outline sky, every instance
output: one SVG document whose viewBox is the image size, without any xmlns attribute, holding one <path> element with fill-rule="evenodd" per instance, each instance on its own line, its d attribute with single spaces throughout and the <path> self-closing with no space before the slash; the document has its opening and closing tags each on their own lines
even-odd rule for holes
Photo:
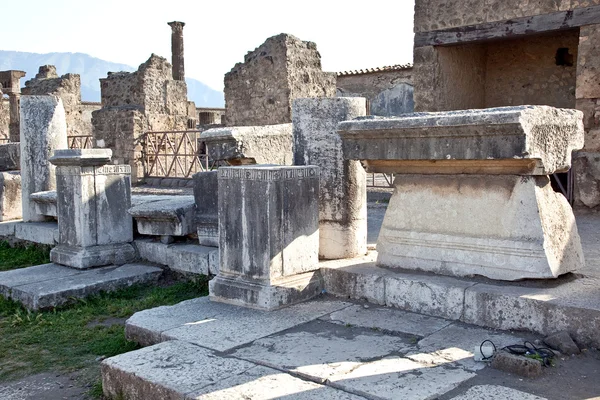
<svg viewBox="0 0 600 400">
<path fill-rule="evenodd" d="M 303 40 L 316 42 L 325 71 L 336 72 L 412 62 L 414 0 L 379 0 L 365 1 L 313 0 L 291 1 L 257 0 L 253 1 L 157 0 L 26 0 L 22 1 L 3 1 L 1 14 L 20 17 L 4 18 L 0 26 L 0 49 L 39 53 L 60 52 L 81 52 L 112 62 L 127 64 L 136 67 L 148 59 L 152 52 L 171 60 L 171 29 L 166 23 L 175 20 L 185 22 L 184 35 L 185 67 L 186 76 L 197 79 L 217 90 L 223 90 L 223 76 L 238 62 L 242 62 L 245 54 L 262 44 L 268 37 L 283 33 L 289 33 Z M 58 71 L 62 74 L 70 71 Z"/>
</svg>

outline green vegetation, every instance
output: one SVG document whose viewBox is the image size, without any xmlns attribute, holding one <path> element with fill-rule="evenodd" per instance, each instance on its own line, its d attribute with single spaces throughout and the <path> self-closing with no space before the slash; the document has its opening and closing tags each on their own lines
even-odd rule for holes
<svg viewBox="0 0 600 400">
<path fill-rule="evenodd" d="M 17 247 L 11 248 L 7 242 L 0 242 L 0 271 L 2 271 L 19 268 L 42 264 L 49 263 L 49 248 L 45 246 L 40 246 L 34 245 L 26 247 Z"/>
<path fill-rule="evenodd" d="M 163 282 L 152 286 L 136 286 L 110 293 L 104 293 L 82 300 L 74 300 L 73 304 L 52 310 L 39 312 L 31 312 L 14 302 L 0 297 L 0 381 L 8 381 L 43 372 L 69 373 L 75 371 L 84 380 L 80 384 L 93 385 L 90 394 L 98 397 L 101 393 L 99 360 L 136 349 L 137 345 L 126 340 L 124 334 L 124 321 L 135 312 L 163 305 L 169 305 L 208 294 L 208 279 L 201 279 L 194 282 L 184 281 Z M 48 262 L 48 250 L 34 247 L 12 249 L 4 243 L 0 243 L 0 270 L 24 267 Z"/>
</svg>

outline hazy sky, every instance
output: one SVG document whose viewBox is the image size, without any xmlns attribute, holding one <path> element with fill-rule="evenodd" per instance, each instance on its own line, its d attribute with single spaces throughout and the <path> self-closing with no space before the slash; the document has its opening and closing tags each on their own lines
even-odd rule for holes
<svg viewBox="0 0 600 400">
<path fill-rule="evenodd" d="M 146 0 L 24 0 L 20 1 L 2 1 L 2 15 L 7 16 L 0 24 L 0 49 L 42 53 L 55 52 L 82 52 L 109 61 L 137 66 L 146 60 L 153 52 L 170 60 L 170 28 L 166 22 L 176 20 L 185 22 L 184 37 L 186 76 L 197 79 L 218 90 L 223 89 L 223 76 L 248 52 L 263 43 L 266 38 L 283 32 L 292 34 L 302 39 L 316 42 L 325 71 L 341 71 L 412 62 L 414 0 L 351 1 L 325 0 L 278 1 L 266 0 L 245 1 L 241 0 L 220 1 Z M 70 71 L 57 71 L 62 74 Z"/>
</svg>

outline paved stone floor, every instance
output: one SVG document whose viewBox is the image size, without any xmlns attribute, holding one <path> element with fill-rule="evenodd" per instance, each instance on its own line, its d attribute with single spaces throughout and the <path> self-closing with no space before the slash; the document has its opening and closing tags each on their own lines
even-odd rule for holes
<svg viewBox="0 0 600 400">
<path fill-rule="evenodd" d="M 114 394 L 121 392 L 133 399 L 185 398 L 194 399 L 499 399 L 590 399 L 600 395 L 600 386 L 595 382 L 600 373 L 600 354 L 591 348 L 578 357 L 559 357 L 556 367 L 546 368 L 541 378 L 529 379 L 494 370 L 482 363 L 473 361 L 473 350 L 488 338 L 499 347 L 539 340 L 536 336 L 520 333 L 495 331 L 446 320 L 363 303 L 342 301 L 324 296 L 318 300 L 269 313 L 210 302 L 206 299 L 195 299 L 170 307 L 163 307 L 138 313 L 127 322 L 130 337 L 157 344 L 106 360 L 103 367 L 105 387 Z"/>
</svg>

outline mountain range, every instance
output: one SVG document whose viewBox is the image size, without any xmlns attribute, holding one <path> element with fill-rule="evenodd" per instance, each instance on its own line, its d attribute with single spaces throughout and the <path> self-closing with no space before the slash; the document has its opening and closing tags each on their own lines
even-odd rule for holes
<svg viewBox="0 0 600 400">
<path fill-rule="evenodd" d="M 40 65 L 55 65 L 60 76 L 69 73 L 79 74 L 81 78 L 81 96 L 83 101 L 100 102 L 100 90 L 99 79 L 106 77 L 108 72 L 115 72 L 122 71 L 131 72 L 137 69 L 131 66 L 111 62 L 99 59 L 83 53 L 50 53 L 44 54 L 13 51 L 0 51 L 0 71 L 9 70 L 23 70 L 28 74 L 21 81 L 23 87 L 26 80 L 31 79 L 37 74 Z M 224 107 L 224 94 L 209 87 L 200 81 L 190 78 L 186 78 L 188 90 L 188 99 L 195 102 L 197 107 Z"/>
</svg>

